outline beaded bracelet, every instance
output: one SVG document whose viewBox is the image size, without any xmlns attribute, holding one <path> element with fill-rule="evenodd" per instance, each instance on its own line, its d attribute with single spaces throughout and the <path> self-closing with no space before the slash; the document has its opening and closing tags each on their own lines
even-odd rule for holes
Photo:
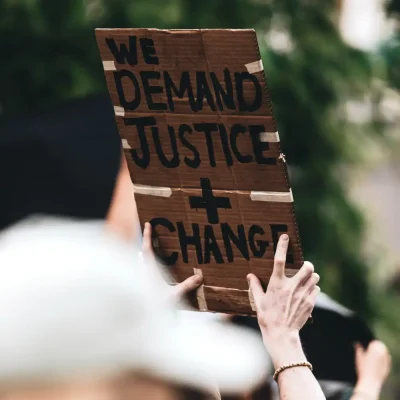
<svg viewBox="0 0 400 400">
<path fill-rule="evenodd" d="M 296 363 L 292 363 L 279 367 L 275 372 L 273 376 L 273 378 L 276 382 L 280 373 L 287 369 L 293 368 L 296 367 L 307 367 L 312 371 L 313 369 L 312 364 L 308 362 L 300 362 Z"/>
</svg>

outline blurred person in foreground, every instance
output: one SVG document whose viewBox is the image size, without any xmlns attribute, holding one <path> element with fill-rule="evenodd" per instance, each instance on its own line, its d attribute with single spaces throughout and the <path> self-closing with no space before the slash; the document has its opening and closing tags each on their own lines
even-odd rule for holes
<svg viewBox="0 0 400 400">
<path fill-rule="evenodd" d="M 83 223 L 54 220 L 29 220 L 5 231 L 0 237 L 0 264 L 3 268 L 0 283 L 0 390 L 1 400 L 90 400 L 120 400 L 137 398 L 166 399 L 180 399 L 193 390 L 204 394 L 204 398 L 218 397 L 216 387 L 223 393 L 232 394 L 250 391 L 267 378 L 268 357 L 260 340 L 250 332 L 219 323 L 192 321 L 188 324 L 174 311 L 171 295 L 162 279 L 155 278 L 158 268 L 146 253 L 139 257 L 138 252 L 104 231 L 103 223 Z M 307 263 L 294 278 L 285 278 L 284 272 L 288 238 L 283 236 L 278 245 L 273 275 L 266 294 L 255 276 L 248 276 L 264 340 L 276 368 L 306 360 L 297 334 L 311 313 L 318 290 L 311 265 Z M 317 382 L 308 367 L 288 367 L 278 375 L 278 381 L 282 399 L 306 398 L 311 400 L 324 398 Z"/>
</svg>

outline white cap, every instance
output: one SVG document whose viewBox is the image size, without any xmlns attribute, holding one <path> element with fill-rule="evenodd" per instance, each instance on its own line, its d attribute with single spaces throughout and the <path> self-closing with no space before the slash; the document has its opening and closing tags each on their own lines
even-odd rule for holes
<svg viewBox="0 0 400 400">
<path fill-rule="evenodd" d="M 270 366 L 266 352 L 259 337 L 241 329 L 198 319 L 179 319 L 179 315 L 166 300 L 167 288 L 156 283 L 150 278 L 148 262 L 139 257 L 137 249 L 128 247 L 106 234 L 102 223 L 69 222 L 62 220 L 29 220 L 5 232 L 0 238 L 0 386 L 55 383 L 85 377 L 105 377 L 124 372 L 139 372 L 175 383 L 206 390 L 214 383 L 224 394 L 250 390 L 265 380 Z"/>
</svg>

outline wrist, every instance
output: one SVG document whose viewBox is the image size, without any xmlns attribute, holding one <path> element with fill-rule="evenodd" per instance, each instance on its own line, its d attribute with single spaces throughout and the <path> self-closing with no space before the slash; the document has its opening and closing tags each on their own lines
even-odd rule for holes
<svg viewBox="0 0 400 400">
<path fill-rule="evenodd" d="M 275 368 L 276 369 L 288 364 L 307 361 L 306 357 L 303 351 L 298 331 L 293 332 L 277 333 L 274 334 L 270 333 L 263 333 L 263 341 L 270 355 Z"/>
<path fill-rule="evenodd" d="M 366 400 L 375 400 L 379 399 L 381 388 L 382 385 L 378 382 L 372 379 L 361 379 L 363 378 L 359 379 L 354 389 L 354 393 L 359 395 L 360 399 L 364 393 Z"/>
</svg>

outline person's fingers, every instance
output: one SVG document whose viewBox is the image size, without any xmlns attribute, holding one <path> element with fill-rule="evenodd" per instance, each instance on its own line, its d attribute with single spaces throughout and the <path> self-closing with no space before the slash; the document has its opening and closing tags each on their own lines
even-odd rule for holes
<svg viewBox="0 0 400 400">
<path fill-rule="evenodd" d="M 363 346 L 359 343 L 355 343 L 354 347 L 355 351 L 355 362 L 358 367 L 362 362 L 362 359 L 364 354 L 364 350 Z"/>
<path fill-rule="evenodd" d="M 249 284 L 249 288 L 253 297 L 254 302 L 257 310 L 259 310 L 259 306 L 262 296 L 265 294 L 260 282 L 258 278 L 253 274 L 249 274 L 248 273 L 247 278 Z"/>
<path fill-rule="evenodd" d="M 175 285 L 173 289 L 175 298 L 179 301 L 182 298 L 188 293 L 191 291 L 196 289 L 202 284 L 203 280 L 202 276 L 198 275 L 193 275 L 182 282 L 176 285 Z"/>
<path fill-rule="evenodd" d="M 303 285 L 305 291 L 307 292 L 311 292 L 318 283 L 320 279 L 320 276 L 316 273 L 312 273 Z"/>
<path fill-rule="evenodd" d="M 142 251 L 145 252 L 151 253 L 153 252 L 152 239 L 152 233 L 151 224 L 147 222 L 146 222 L 144 226 L 143 239 L 142 247 Z"/>
<path fill-rule="evenodd" d="M 305 261 L 303 265 L 297 273 L 292 278 L 297 285 L 301 285 L 306 283 L 310 278 L 314 272 L 314 268 L 313 264 L 307 261 Z"/>
<path fill-rule="evenodd" d="M 272 275 L 279 278 L 283 278 L 285 275 L 285 268 L 286 258 L 289 242 L 289 236 L 286 234 L 282 234 L 284 235 L 281 235 L 278 242 L 276 251 L 274 259 L 274 267 Z"/>
<path fill-rule="evenodd" d="M 311 312 L 314 308 L 318 294 L 320 293 L 320 288 L 319 286 L 315 286 L 311 291 L 307 298 L 307 302 L 308 306 L 311 310 Z"/>
</svg>

